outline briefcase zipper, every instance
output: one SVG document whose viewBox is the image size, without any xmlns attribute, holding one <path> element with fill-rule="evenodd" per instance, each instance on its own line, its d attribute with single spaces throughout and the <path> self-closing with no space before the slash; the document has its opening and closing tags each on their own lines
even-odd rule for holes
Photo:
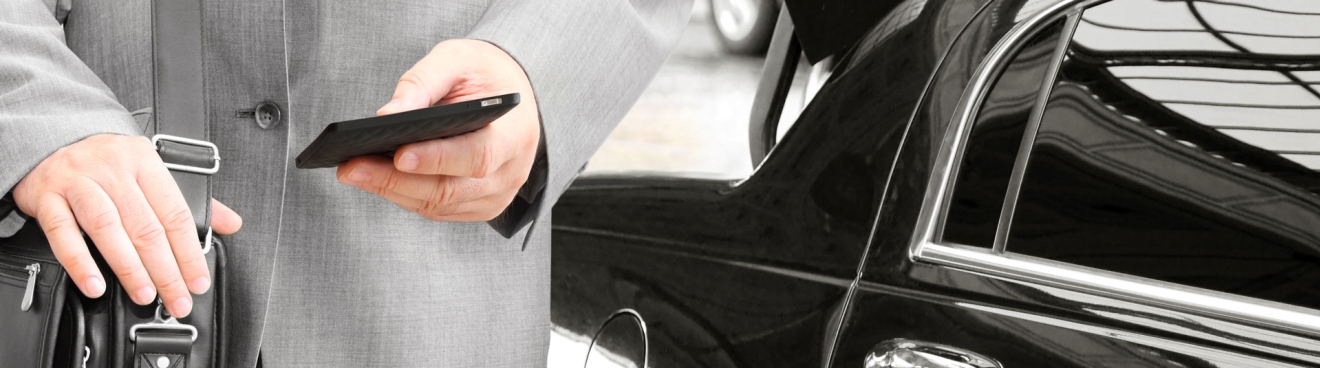
<svg viewBox="0 0 1320 368">
<path fill-rule="evenodd" d="M 29 275 L 26 286 L 24 296 L 21 302 L 21 311 L 25 312 L 30 310 L 34 297 L 37 280 L 37 277 L 41 270 L 40 263 L 34 263 L 25 267 Z"/>
<path fill-rule="evenodd" d="M 39 260 L 33 259 L 27 259 L 20 257 L 11 255 L 7 253 L 0 253 L 0 270 L 11 270 L 18 271 L 30 263 Z"/>
<path fill-rule="evenodd" d="M 25 271 L 21 268 L 14 268 L 0 267 L 0 278 L 7 278 L 22 281 L 26 279 Z"/>
</svg>

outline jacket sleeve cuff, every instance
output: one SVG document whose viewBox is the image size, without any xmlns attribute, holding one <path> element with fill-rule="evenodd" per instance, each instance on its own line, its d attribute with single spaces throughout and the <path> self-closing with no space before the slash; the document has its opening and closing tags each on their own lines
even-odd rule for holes
<svg viewBox="0 0 1320 368">
<path fill-rule="evenodd" d="M 7 193 L 40 162 L 57 150 L 92 135 L 103 133 L 141 135 L 140 129 L 133 118 L 117 100 L 109 89 L 64 43 L 63 29 L 54 16 L 40 2 L 20 1 L 0 13 L 0 63 L 0 193 Z"/>
<path fill-rule="evenodd" d="M 676 44 L 682 29 L 691 13 L 691 0 L 643 0 L 627 1 L 605 0 L 491 0 L 486 12 L 466 37 L 492 43 L 513 57 L 524 68 L 535 94 L 542 123 L 542 148 L 545 152 L 545 186 L 533 209 L 533 218 L 543 217 L 585 165 L 587 161 L 636 101 Z"/>
</svg>

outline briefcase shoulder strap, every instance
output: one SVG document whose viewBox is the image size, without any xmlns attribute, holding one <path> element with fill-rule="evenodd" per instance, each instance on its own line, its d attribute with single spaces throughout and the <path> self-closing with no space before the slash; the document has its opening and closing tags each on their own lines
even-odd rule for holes
<svg viewBox="0 0 1320 368">
<path fill-rule="evenodd" d="M 157 0 L 152 3 L 152 36 L 154 87 L 154 117 L 156 130 L 153 142 L 172 173 L 192 211 L 200 238 L 205 238 L 209 228 L 210 206 L 210 175 L 218 171 L 220 163 L 219 152 L 215 145 L 208 142 L 203 66 L 202 11 L 200 0 Z"/>
<path fill-rule="evenodd" d="M 192 212 L 201 246 L 205 252 L 212 247 L 212 234 L 210 226 L 211 202 L 211 178 L 220 168 L 219 148 L 209 141 L 203 72 L 202 8 L 200 0 L 154 0 L 152 4 L 152 48 L 154 87 L 153 117 L 155 121 L 152 142 L 176 182 Z M 199 366 L 190 359 L 199 335 L 196 327 L 176 322 L 172 317 L 164 316 L 158 307 L 156 321 L 136 324 L 128 331 L 133 366 L 140 368 Z"/>
</svg>

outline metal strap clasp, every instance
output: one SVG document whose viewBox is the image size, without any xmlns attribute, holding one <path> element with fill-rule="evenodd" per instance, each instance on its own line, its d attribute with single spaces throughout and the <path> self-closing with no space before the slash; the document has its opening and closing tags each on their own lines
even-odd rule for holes
<svg viewBox="0 0 1320 368">
<path fill-rule="evenodd" d="M 217 146 L 211 142 L 169 135 L 163 134 L 157 134 L 151 138 L 151 142 L 158 152 L 162 147 L 159 141 L 165 141 L 195 146 L 207 148 L 211 149 L 214 165 L 208 168 L 184 165 L 166 162 L 165 165 L 168 169 L 179 171 L 209 175 L 214 174 L 219 171 L 221 158 Z"/>
<path fill-rule="evenodd" d="M 190 339 L 195 342 L 198 336 L 198 331 L 194 326 L 178 322 L 176 318 L 169 315 L 164 310 L 163 304 L 158 301 L 154 320 L 152 322 L 136 324 L 130 327 L 129 332 L 130 341 L 137 342 L 138 331 L 143 330 L 161 330 L 186 331 L 190 333 Z"/>
<path fill-rule="evenodd" d="M 212 248 L 212 243 L 214 240 L 212 227 L 208 225 L 206 235 L 201 245 L 202 254 L 204 255 L 209 253 Z"/>
</svg>

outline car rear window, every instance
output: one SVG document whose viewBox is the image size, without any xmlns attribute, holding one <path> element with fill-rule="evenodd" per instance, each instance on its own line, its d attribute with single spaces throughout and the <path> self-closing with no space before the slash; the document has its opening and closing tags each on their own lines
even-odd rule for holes
<svg viewBox="0 0 1320 368">
<path fill-rule="evenodd" d="M 1154 279 L 1320 309 L 1320 162 L 1320 19 L 1320 1 L 1276 2 L 1257 4 L 1202 1 L 1116 0 L 1085 10 L 1066 52 L 1034 139 L 1006 241 L 1008 251 Z M 1009 150 L 1004 143 L 994 149 Z"/>
<path fill-rule="evenodd" d="M 943 241 L 985 247 L 992 246 L 1010 176 L 1030 115 L 1039 98 L 1053 56 L 1058 46 L 1063 22 L 1059 21 L 1029 40 L 1015 56 L 992 86 L 976 117 L 955 183 L 954 190 L 943 233 Z"/>
</svg>

